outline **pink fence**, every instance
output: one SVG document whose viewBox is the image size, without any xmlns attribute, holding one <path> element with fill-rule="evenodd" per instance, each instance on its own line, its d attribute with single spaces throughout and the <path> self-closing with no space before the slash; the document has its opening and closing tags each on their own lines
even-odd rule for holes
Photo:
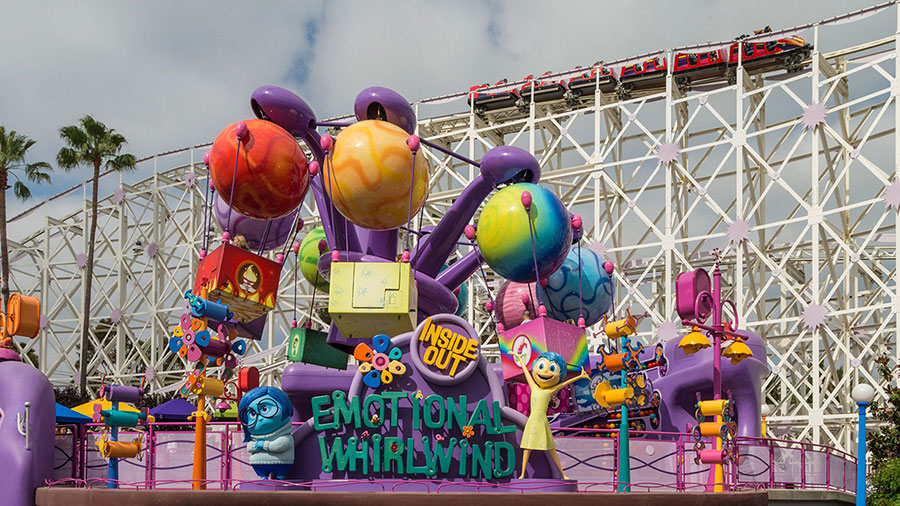
<svg viewBox="0 0 900 506">
<path fill-rule="evenodd" d="M 765 438 L 738 438 L 738 462 L 725 466 L 726 487 L 733 490 L 778 488 L 821 489 L 855 492 L 856 459 L 845 452 L 821 445 Z M 705 491 L 708 483 L 710 466 L 694 463 L 693 439 L 687 434 L 632 431 L 630 440 L 631 488 L 635 491 Z M 155 489 L 190 489 L 194 433 L 172 429 L 184 424 L 154 423 L 147 429 L 144 460 L 120 459 L 120 485 L 124 488 Z M 599 429 L 562 429 L 556 440 L 560 460 L 570 477 L 577 480 L 581 492 L 616 492 L 619 484 L 616 472 L 619 448 L 615 431 Z M 60 426 L 70 433 L 57 435 L 56 454 L 52 486 L 106 487 L 107 462 L 99 456 L 95 443 L 101 433 L 102 425 L 89 424 L 84 426 Z M 240 426 L 236 423 L 214 422 L 207 427 L 207 487 L 211 489 L 234 489 L 247 482 L 259 483 L 249 464 Z M 412 490 L 436 492 L 452 484 L 456 489 L 462 484 L 433 480 L 385 481 L 384 490 Z M 476 491 L 503 488 L 503 484 L 474 482 L 463 485 Z M 327 482 L 304 484 L 308 490 L 328 489 Z M 120 431 L 119 440 L 128 440 L 137 436 L 134 432 Z"/>
</svg>

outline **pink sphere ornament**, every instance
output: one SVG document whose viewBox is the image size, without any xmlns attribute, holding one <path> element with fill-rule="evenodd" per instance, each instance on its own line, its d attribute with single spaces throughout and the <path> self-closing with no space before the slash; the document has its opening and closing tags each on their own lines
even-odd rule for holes
<svg viewBox="0 0 900 506">
<path fill-rule="evenodd" d="M 583 224 L 581 216 L 577 214 L 574 214 L 572 218 L 572 223 L 573 227 L 577 229 L 581 229 Z"/>
<path fill-rule="evenodd" d="M 297 221 L 297 225 L 295 229 L 297 231 L 301 230 L 304 227 L 305 223 L 303 219 L 302 218 L 298 218 Z"/>
<path fill-rule="evenodd" d="M 411 135 L 406 141 L 409 148 L 412 152 L 416 152 L 419 150 L 421 141 L 417 135 Z"/>
<path fill-rule="evenodd" d="M 548 284 L 548 278 L 544 278 L 540 280 L 540 284 L 542 287 L 546 287 Z"/>
<path fill-rule="evenodd" d="M 485 310 L 489 312 L 493 312 L 494 308 L 494 304 L 490 301 L 489 301 L 485 303 Z"/>
<path fill-rule="evenodd" d="M 472 225 L 467 225 L 464 230 L 466 238 L 470 240 L 470 241 L 475 240 L 476 234 L 476 230 L 474 226 Z"/>
<path fill-rule="evenodd" d="M 294 319 L 293 318 L 291 327 L 293 328 L 297 328 L 298 323 L 296 319 Z"/>
<path fill-rule="evenodd" d="M 228 231 L 224 231 L 222 235 L 221 240 L 223 243 L 227 243 L 229 242 L 231 237 L 229 232 Z"/>
<path fill-rule="evenodd" d="M 300 247 L 300 243 L 298 242 L 294 242 L 292 246 L 292 251 L 294 254 L 298 254 Z"/>
<path fill-rule="evenodd" d="M 401 255 L 401 262 L 404 263 L 408 263 L 410 259 L 410 254 L 409 250 L 404 250 Z"/>
<path fill-rule="evenodd" d="M 199 259 L 202 260 L 206 257 L 207 253 L 207 252 L 205 249 L 201 249 L 199 255 Z"/>
<path fill-rule="evenodd" d="M 614 265 L 612 261 L 606 260 L 603 265 L 605 271 L 611 276 L 614 271 Z"/>
<path fill-rule="evenodd" d="M 544 305 L 540 303 L 539 308 L 539 316 L 542 317 L 546 317 L 547 315 L 546 309 Z"/>
<path fill-rule="evenodd" d="M 532 202 L 532 197 L 530 192 L 526 191 L 524 191 L 521 195 L 521 200 L 523 205 L 526 209 L 530 209 Z"/>
<path fill-rule="evenodd" d="M 325 252 L 328 248 L 327 243 L 325 239 L 321 239 L 318 243 L 318 250 L 320 254 L 320 255 Z"/>
<path fill-rule="evenodd" d="M 586 327 L 586 323 L 584 318 L 583 317 L 579 317 L 578 322 L 578 327 L 582 328 L 582 329 Z"/>
<path fill-rule="evenodd" d="M 248 139 L 248 135 L 249 131 L 248 127 L 245 121 L 239 121 L 236 125 L 235 129 L 235 133 L 240 140 L 245 141 Z"/>
<path fill-rule="evenodd" d="M 203 161 L 205 166 L 208 168 L 209 166 L 210 153 L 208 150 L 204 155 Z"/>
<path fill-rule="evenodd" d="M 332 251 L 332 262 L 336 262 L 340 261 L 340 255 L 338 250 L 336 249 Z"/>
<path fill-rule="evenodd" d="M 329 134 L 324 134 L 320 140 L 320 145 L 323 150 L 327 152 L 332 150 L 334 143 L 334 138 Z"/>
<path fill-rule="evenodd" d="M 276 256 L 276 260 L 275 258 L 276 263 L 283 264 L 284 260 L 284 256 L 282 253 L 278 253 Z"/>
<path fill-rule="evenodd" d="M 310 175 L 313 176 L 317 175 L 319 173 L 319 169 L 320 167 L 318 162 L 317 161 L 313 161 L 309 164 L 308 168 Z"/>
</svg>

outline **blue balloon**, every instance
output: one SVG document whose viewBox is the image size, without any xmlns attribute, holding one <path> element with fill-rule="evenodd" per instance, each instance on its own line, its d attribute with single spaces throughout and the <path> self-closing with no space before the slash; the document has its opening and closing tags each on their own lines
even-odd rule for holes
<svg viewBox="0 0 900 506">
<path fill-rule="evenodd" d="M 541 293 L 549 317 L 561 321 L 579 319 L 579 291 L 578 287 L 579 271 L 579 247 L 572 247 L 561 267 L 549 276 L 546 288 L 541 286 Z M 604 259 L 595 252 L 585 247 L 581 247 L 581 291 L 583 316 L 587 326 L 597 323 L 611 307 L 613 295 L 613 286 L 611 277 L 603 267 Z"/>
</svg>

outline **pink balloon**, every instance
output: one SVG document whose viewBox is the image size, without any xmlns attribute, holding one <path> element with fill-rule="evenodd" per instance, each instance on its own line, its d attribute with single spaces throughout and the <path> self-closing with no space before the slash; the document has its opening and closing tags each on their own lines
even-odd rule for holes
<svg viewBox="0 0 900 506">
<path fill-rule="evenodd" d="M 495 303 L 496 313 L 499 321 L 506 329 L 510 329 L 522 323 L 524 311 L 528 310 L 532 318 L 537 318 L 537 312 L 531 303 L 537 304 L 537 296 L 534 283 L 528 284 L 520 283 L 507 280 L 500 287 Z"/>
</svg>

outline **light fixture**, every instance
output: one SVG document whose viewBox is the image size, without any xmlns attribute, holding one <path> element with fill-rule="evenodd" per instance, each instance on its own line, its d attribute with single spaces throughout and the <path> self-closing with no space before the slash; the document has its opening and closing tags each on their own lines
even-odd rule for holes
<svg viewBox="0 0 900 506">
<path fill-rule="evenodd" d="M 724 349 L 722 353 L 722 357 L 730 358 L 732 365 L 737 365 L 745 359 L 753 356 L 752 351 L 747 344 L 745 344 L 741 338 L 735 337 L 733 343 Z"/>
<path fill-rule="evenodd" d="M 692 327 L 692 331 L 685 335 L 681 340 L 678 346 L 680 348 L 684 351 L 686 355 L 691 355 L 703 349 L 708 348 L 711 346 L 709 339 L 704 333 L 702 333 L 698 327 Z"/>
<path fill-rule="evenodd" d="M 857 403 L 863 403 L 867 404 L 871 403 L 875 396 L 875 391 L 872 386 L 861 382 L 852 389 L 851 394 L 852 399 Z"/>
</svg>

